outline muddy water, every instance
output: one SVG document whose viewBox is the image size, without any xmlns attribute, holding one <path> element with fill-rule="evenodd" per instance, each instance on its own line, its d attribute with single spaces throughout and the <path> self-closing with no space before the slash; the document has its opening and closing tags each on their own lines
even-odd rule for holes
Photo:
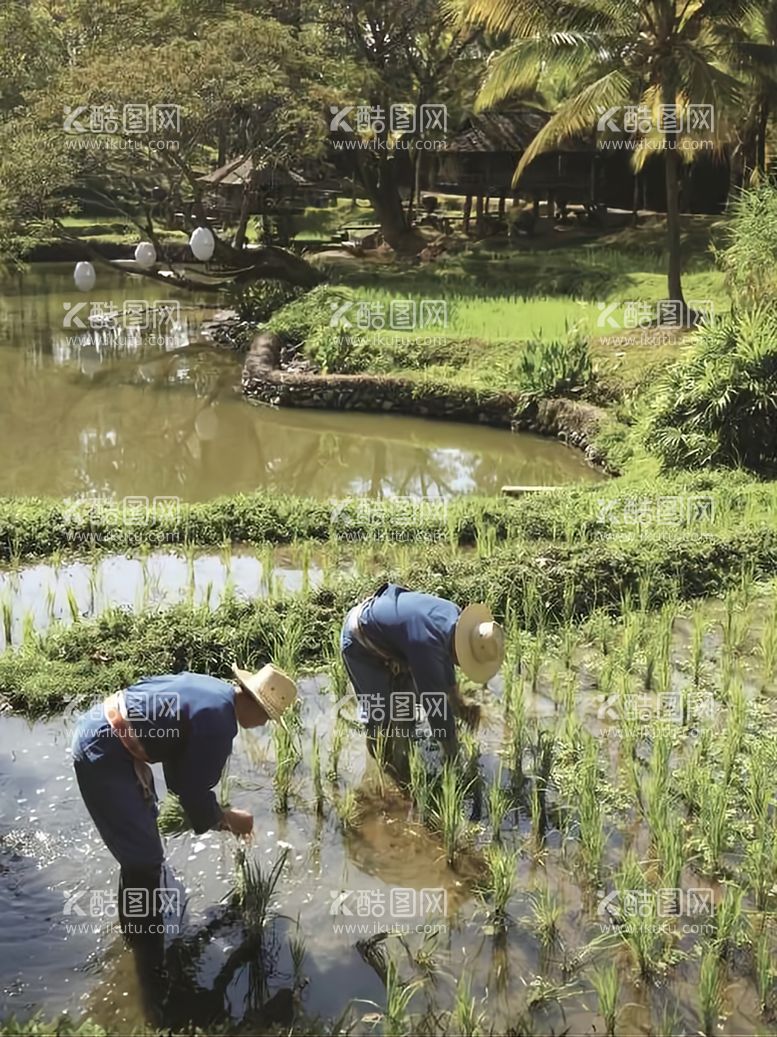
<svg viewBox="0 0 777 1037">
<path fill-rule="evenodd" d="M 56 566 L 45 563 L 14 569 L 0 569 L 0 605 L 3 609 L 3 621 L 0 625 L 0 651 L 9 644 L 19 646 L 29 625 L 39 632 L 56 623 L 69 623 L 79 618 L 94 617 L 111 607 L 137 610 L 169 606 L 181 602 L 217 606 L 227 592 L 244 601 L 279 591 L 298 592 L 306 585 L 313 587 L 321 583 L 322 571 L 313 559 L 305 570 L 295 567 L 289 551 L 275 550 L 266 558 L 259 558 L 248 549 L 235 546 L 227 556 L 201 553 L 188 557 L 172 552 L 155 552 L 142 559 L 121 555 L 107 555 L 92 563 L 74 559 Z"/>
<path fill-rule="evenodd" d="M 502 484 L 551 484 L 599 478 L 575 452 L 552 440 L 484 428 L 392 416 L 283 411 L 249 405 L 239 394 L 240 362 L 233 354 L 206 346 L 197 330 L 213 299 L 177 298 L 147 279 L 99 270 L 97 286 L 86 295 L 74 290 L 71 264 L 37 265 L 0 283 L 0 443 L 0 495 L 67 495 L 91 493 L 147 497 L 176 495 L 188 501 L 265 487 L 309 495 L 454 495 L 497 492 Z M 120 312 L 125 316 L 118 331 L 90 327 L 90 314 Z"/>
<path fill-rule="evenodd" d="M 0 938 L 0 1015 L 26 1013 L 37 1004 L 53 1015 L 64 1008 L 74 1015 L 85 1010 L 104 1024 L 129 1025 L 140 1020 L 138 989 L 130 958 L 110 926 L 109 902 L 116 880 L 114 863 L 100 842 L 81 803 L 70 768 L 68 720 L 29 724 L 12 716 L 0 724 L 0 752 L 3 758 L 0 825 L 0 901 L 4 922 Z M 299 769 L 299 789 L 287 819 L 272 812 L 270 740 L 266 733 L 242 733 L 230 763 L 230 801 L 253 810 L 258 821 L 253 852 L 265 868 L 286 848 L 289 857 L 272 906 L 284 916 L 273 929 L 277 957 L 269 992 L 290 984 L 289 935 L 295 933 L 297 916 L 308 947 L 304 970 L 309 979 L 305 1004 L 313 1012 L 337 1016 L 351 995 L 382 1001 L 383 986 L 375 970 L 363 961 L 355 947 L 357 937 L 334 932 L 330 891 L 353 890 L 389 898 L 391 886 L 446 889 L 451 910 L 467 905 L 469 893 L 442 860 L 439 847 L 419 826 L 406 823 L 407 808 L 401 799 L 381 801 L 368 784 L 363 786 L 361 827 L 344 837 L 332 807 L 319 819 L 306 800 L 305 764 Z M 187 905 L 180 923 L 182 940 L 210 925 L 211 941 L 187 963 L 199 989 L 211 986 L 242 938 L 238 929 L 224 918 L 222 899 L 233 884 L 235 839 L 225 833 L 187 834 L 167 838 L 169 888 L 180 886 Z M 315 679 L 302 682 L 305 724 L 332 735 L 331 696 L 319 695 Z M 341 780 L 356 785 L 365 767 L 361 740 L 353 736 L 341 758 Z M 226 1009 L 234 1018 L 244 1015 L 249 979 L 248 969 L 238 970 L 226 990 Z M 165 788 L 160 769 L 157 788 Z"/>
</svg>

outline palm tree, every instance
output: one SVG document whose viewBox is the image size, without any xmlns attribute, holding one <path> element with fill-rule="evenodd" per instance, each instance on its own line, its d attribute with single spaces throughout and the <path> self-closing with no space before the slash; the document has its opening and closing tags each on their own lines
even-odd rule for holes
<svg viewBox="0 0 777 1037">
<path fill-rule="evenodd" d="M 731 187 L 747 187 L 752 176 L 763 177 L 767 172 L 767 136 L 770 118 L 777 109 L 777 0 L 761 0 L 745 25 L 744 31 L 732 30 L 731 67 L 744 81 L 743 103 L 734 120 L 734 139 L 731 156 Z"/>
<path fill-rule="evenodd" d="M 481 0 L 468 0 L 465 19 L 483 25 L 486 30 L 507 35 L 508 45 L 494 56 L 478 98 L 478 108 L 489 108 L 542 82 L 550 74 L 566 73 L 576 85 L 523 154 L 516 169 L 514 184 L 534 157 L 574 134 L 591 131 L 604 112 L 641 104 L 651 111 L 656 126 L 662 106 L 669 106 L 679 114 L 686 112 L 689 105 L 712 105 L 716 116 L 733 106 L 741 94 L 741 83 L 727 68 L 734 30 L 741 31 L 758 4 L 753 0 Z M 667 207 L 668 295 L 684 316 L 688 315 L 683 295 L 679 195 L 682 157 L 693 158 L 693 150 L 683 151 L 680 128 L 670 126 L 661 130 L 665 165 Z M 634 151 L 633 165 L 637 170 L 651 152 L 640 147 Z M 711 132 L 715 144 L 720 147 L 720 118 L 716 118 Z"/>
</svg>

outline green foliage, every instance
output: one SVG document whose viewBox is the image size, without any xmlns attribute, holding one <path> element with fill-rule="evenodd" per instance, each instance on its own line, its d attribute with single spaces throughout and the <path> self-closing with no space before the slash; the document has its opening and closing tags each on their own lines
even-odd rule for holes
<svg viewBox="0 0 777 1037">
<path fill-rule="evenodd" d="M 319 285 L 283 306 L 272 315 L 267 323 L 269 329 L 283 336 L 293 344 L 304 344 L 314 333 L 326 329 L 337 330 L 340 324 L 337 318 L 337 309 L 352 299 L 352 294 L 348 289 L 326 285 Z"/>
<path fill-rule="evenodd" d="M 164 835 L 179 834 L 191 830 L 191 823 L 178 797 L 169 790 L 160 806 L 157 819 L 159 831 Z"/>
<path fill-rule="evenodd" d="M 324 373 L 335 373 L 350 374 L 363 372 L 371 367 L 371 351 L 368 341 L 361 335 L 351 330 L 325 325 L 315 329 L 305 340 L 305 355 L 318 365 Z"/>
<path fill-rule="evenodd" d="M 731 218 L 727 224 L 728 246 L 718 252 L 717 257 L 725 273 L 726 283 L 736 305 L 746 309 L 767 303 L 774 305 L 777 300 L 777 184 L 767 181 L 750 190 L 739 192 L 730 204 Z"/>
<path fill-rule="evenodd" d="M 263 323 L 269 320 L 275 312 L 300 297 L 302 289 L 278 280 L 263 280 L 246 284 L 242 283 L 231 285 L 227 292 L 228 303 L 236 310 L 241 319 L 257 323 Z"/>
<path fill-rule="evenodd" d="M 515 380 L 515 387 L 531 396 L 546 397 L 579 392 L 589 385 L 593 377 L 593 370 L 587 340 L 577 329 L 573 329 L 564 339 L 547 342 L 531 341 L 518 353 L 510 374 Z"/>
<path fill-rule="evenodd" d="M 777 311 L 764 306 L 715 321 L 699 332 L 691 354 L 668 370 L 659 385 L 652 401 L 644 434 L 646 446 L 657 454 L 666 468 L 697 468 L 705 466 L 743 467 L 755 473 L 769 474 L 777 471 Z"/>
</svg>

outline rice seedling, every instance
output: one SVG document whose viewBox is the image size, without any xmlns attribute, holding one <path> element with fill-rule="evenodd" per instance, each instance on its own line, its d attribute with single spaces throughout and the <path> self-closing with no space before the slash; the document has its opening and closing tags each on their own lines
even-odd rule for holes
<svg viewBox="0 0 777 1037">
<path fill-rule="evenodd" d="M 173 793 L 168 791 L 159 808 L 157 822 L 160 833 L 167 835 L 181 834 L 191 830 L 191 824 L 178 797 Z"/>
<path fill-rule="evenodd" d="M 301 658 L 304 644 L 304 629 L 302 620 L 299 615 L 293 614 L 284 622 L 279 630 L 272 631 L 268 640 L 270 660 L 273 664 L 291 676 L 296 675 Z"/>
<path fill-rule="evenodd" d="M 491 823 L 493 839 L 497 841 L 501 841 L 501 830 L 504 819 L 511 805 L 511 797 L 509 791 L 503 786 L 502 779 L 503 775 L 501 761 L 493 780 L 489 785 L 487 794 L 488 802 L 489 816 Z"/>
<path fill-rule="evenodd" d="M 344 831 L 352 830 L 358 827 L 361 819 L 361 810 L 357 794 L 353 789 L 348 789 L 335 799 L 335 808 L 342 827 Z"/>
<path fill-rule="evenodd" d="M 310 572 L 312 564 L 313 546 L 309 540 L 304 540 L 295 545 L 295 555 L 296 565 L 301 569 L 301 585 L 303 593 L 307 593 L 310 588 Z"/>
<path fill-rule="evenodd" d="M 483 516 L 479 515 L 476 517 L 475 530 L 475 546 L 478 557 L 483 558 L 487 558 L 492 557 L 497 547 L 498 543 L 497 531 L 494 525 L 487 524 Z"/>
<path fill-rule="evenodd" d="M 652 597 L 653 573 L 649 570 L 640 574 L 638 581 L 638 603 L 639 611 L 644 619 L 647 616 Z"/>
<path fill-rule="evenodd" d="M 337 782 L 339 775 L 339 765 L 340 759 L 347 737 L 347 728 L 345 722 L 342 717 L 338 715 L 335 725 L 332 738 L 328 763 L 327 776 L 328 780 L 332 782 Z"/>
<path fill-rule="evenodd" d="M 22 644 L 26 646 L 32 645 L 36 638 L 36 627 L 35 614 L 33 609 L 27 609 L 22 616 Z"/>
<path fill-rule="evenodd" d="M 536 692 L 539 675 L 546 652 L 546 646 L 544 633 L 539 632 L 531 639 L 527 662 L 527 675 L 532 693 Z"/>
<path fill-rule="evenodd" d="M 274 598 L 276 594 L 275 561 L 275 546 L 270 542 L 264 542 L 257 556 L 261 569 L 260 592 L 269 598 Z"/>
<path fill-rule="evenodd" d="M 492 844 L 485 849 L 486 872 L 479 889 L 480 895 L 490 903 L 489 919 L 498 928 L 505 928 L 508 920 L 507 905 L 515 887 L 518 853 L 498 844 Z"/>
<path fill-rule="evenodd" d="M 610 653 L 613 635 L 613 621 L 606 611 L 599 609 L 592 613 L 586 624 L 586 629 L 592 644 L 596 646 L 603 656 L 607 657 Z"/>
<path fill-rule="evenodd" d="M 777 673 L 777 597 L 775 597 L 772 607 L 768 615 L 760 643 L 759 650 L 763 663 L 763 670 L 762 679 L 765 686 L 772 681 Z"/>
<path fill-rule="evenodd" d="M 396 962 L 393 958 L 389 958 L 386 967 L 386 1001 L 384 1013 L 385 1019 L 384 1031 L 388 1037 L 402 1037 L 410 1032 L 410 1020 L 408 1014 L 409 1005 L 414 995 L 421 984 L 419 980 L 405 982 L 400 979 Z"/>
<path fill-rule="evenodd" d="M 698 991 L 699 1011 L 701 1026 L 701 1031 L 705 1037 L 713 1037 L 724 1008 L 724 985 L 722 971 L 718 957 L 713 948 L 707 948 L 703 953 L 700 966 Z"/>
<path fill-rule="evenodd" d="M 724 598 L 724 616 L 722 625 L 723 639 L 723 655 L 732 659 L 739 655 L 743 647 L 748 627 L 748 617 L 741 590 L 734 589 L 728 591 Z"/>
<path fill-rule="evenodd" d="M 418 817 L 425 825 L 430 820 L 431 801 L 431 788 L 429 776 L 422 753 L 418 745 L 413 743 L 410 748 L 408 756 L 409 772 L 409 789 L 411 798 Z"/>
<path fill-rule="evenodd" d="M 340 646 L 340 639 L 341 633 L 339 623 L 332 629 L 331 643 L 326 659 L 326 670 L 329 680 L 329 685 L 334 695 L 335 701 L 340 701 L 347 695 L 349 679 Z"/>
<path fill-rule="evenodd" d="M 450 1020 L 455 1032 L 463 1037 L 480 1037 L 484 1032 L 484 1026 L 486 1017 L 485 1012 L 478 1012 L 476 1000 L 471 990 L 471 977 L 465 972 L 459 978 L 456 989 L 454 1006 L 450 1014 Z"/>
<path fill-rule="evenodd" d="M 544 799 L 539 784 L 536 780 L 531 783 L 530 801 L 531 842 L 537 853 L 541 852 L 547 827 L 547 820 L 545 810 Z"/>
<path fill-rule="evenodd" d="M 300 989 L 304 984 L 304 978 L 302 970 L 306 951 L 306 942 L 300 927 L 299 915 L 297 919 L 295 932 L 289 936 L 289 950 L 292 964 L 293 976 L 293 984 L 295 989 Z"/>
<path fill-rule="evenodd" d="M 71 619 L 74 624 L 81 619 L 81 613 L 75 593 L 72 586 L 68 585 L 65 589 L 66 599 Z"/>
<path fill-rule="evenodd" d="M 532 930 L 542 948 L 547 950 L 555 944 L 559 935 L 559 924 L 562 913 L 562 905 L 546 883 L 529 894 L 528 899 L 531 911 L 530 924 Z"/>
<path fill-rule="evenodd" d="M 628 851 L 615 877 L 615 884 L 618 894 L 620 908 L 624 915 L 619 921 L 617 932 L 628 948 L 641 977 L 646 980 L 657 974 L 667 961 L 669 935 L 658 914 L 657 897 L 647 884 L 642 868 L 631 851 Z M 638 905 L 637 911 L 633 905 Z"/>
<path fill-rule="evenodd" d="M 468 789 L 461 780 L 454 764 L 449 761 L 444 764 L 438 785 L 432 794 L 430 818 L 435 829 L 441 833 L 448 865 L 453 867 L 462 848 L 469 842 L 470 826 L 464 815 L 464 806 Z"/>
<path fill-rule="evenodd" d="M 0 603 L 0 612 L 2 616 L 4 643 L 6 647 L 12 646 L 13 620 L 13 603 L 10 595 L 4 595 Z"/>
<path fill-rule="evenodd" d="M 389 746 L 389 739 L 395 736 L 392 733 L 381 727 L 376 732 L 373 742 L 373 758 L 375 766 L 375 775 L 377 780 L 378 790 L 381 797 L 385 795 Z"/>
<path fill-rule="evenodd" d="M 302 755 L 297 733 L 290 722 L 285 718 L 272 725 L 272 737 L 275 755 L 275 763 L 272 780 L 275 798 L 274 805 L 276 812 L 286 814 L 289 808 L 289 800 L 294 774 Z"/>
<path fill-rule="evenodd" d="M 323 816 L 324 810 L 324 794 L 322 773 L 320 740 L 318 734 L 317 728 L 314 728 L 312 735 L 311 758 L 311 766 L 315 798 L 315 805 L 317 816 Z"/>
<path fill-rule="evenodd" d="M 693 611 L 691 645 L 691 662 L 694 688 L 699 689 L 701 680 L 703 662 L 704 644 L 706 629 L 705 615 L 700 607 Z"/>
<path fill-rule="evenodd" d="M 712 943 L 721 958 L 725 958 L 734 948 L 741 945 L 747 938 L 745 927 L 745 917 L 742 910 L 742 903 L 744 891 L 741 887 L 728 884 L 723 897 L 717 905 L 714 920 L 715 932 Z"/>
<path fill-rule="evenodd" d="M 728 788 L 720 781 L 704 781 L 699 788 L 700 804 L 698 823 L 698 832 L 704 855 L 704 863 L 707 869 L 714 872 L 718 870 L 722 853 L 728 844 L 729 835 L 728 800 Z"/>
<path fill-rule="evenodd" d="M 242 922 L 250 932 L 259 933 L 264 929 L 268 916 L 270 905 L 289 853 L 288 849 L 284 849 L 267 872 L 263 871 L 260 862 L 244 846 L 238 846 L 235 858 L 235 880 L 228 897 L 229 905 L 239 912 Z"/>
<path fill-rule="evenodd" d="M 529 993 L 527 999 L 527 1006 L 532 1009 L 536 1009 L 554 1002 L 560 1003 L 578 993 L 579 989 L 576 982 L 558 983 L 541 976 L 534 976 L 529 985 Z"/>
<path fill-rule="evenodd" d="M 607 1037 L 614 1037 L 617 1018 L 618 1001 L 620 985 L 617 967 L 611 964 L 594 971 L 590 979 L 597 995 L 600 1014 L 604 1020 Z"/>
<path fill-rule="evenodd" d="M 579 829 L 581 860 L 586 878 L 594 883 L 598 876 L 604 851 L 605 842 L 603 813 L 598 789 L 599 769 L 597 744 L 590 739 L 586 747 L 580 770 L 579 801 Z"/>
<path fill-rule="evenodd" d="M 52 587 L 48 587 L 46 591 L 45 600 L 46 614 L 49 621 L 53 621 L 55 616 L 56 592 Z"/>
<path fill-rule="evenodd" d="M 653 1037 L 671 1037 L 679 1032 L 684 1033 L 682 1016 L 675 1005 L 664 1003 L 661 1007 L 660 1013 L 651 1028 L 650 1032 Z"/>
<path fill-rule="evenodd" d="M 775 974 L 772 963 L 773 957 L 767 931 L 764 930 L 760 935 L 755 946 L 754 966 L 757 990 L 762 1013 L 769 1013 L 774 1001 L 774 988 Z"/>
</svg>

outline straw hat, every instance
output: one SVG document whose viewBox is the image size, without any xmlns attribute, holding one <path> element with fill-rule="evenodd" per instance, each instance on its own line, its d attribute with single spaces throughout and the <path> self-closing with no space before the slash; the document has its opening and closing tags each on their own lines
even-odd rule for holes
<svg viewBox="0 0 777 1037">
<path fill-rule="evenodd" d="M 272 720 L 279 720 L 285 710 L 293 704 L 297 696 L 297 689 L 293 680 L 282 671 L 271 664 L 266 665 L 256 673 L 241 669 L 233 664 L 232 671 L 242 688 L 258 702 Z"/>
<path fill-rule="evenodd" d="M 455 650 L 458 663 L 468 678 L 479 684 L 485 683 L 495 675 L 501 666 L 504 655 L 504 637 L 502 629 L 493 619 L 493 615 L 487 605 L 480 603 L 468 605 L 461 613 L 457 622 L 454 633 Z"/>
</svg>

